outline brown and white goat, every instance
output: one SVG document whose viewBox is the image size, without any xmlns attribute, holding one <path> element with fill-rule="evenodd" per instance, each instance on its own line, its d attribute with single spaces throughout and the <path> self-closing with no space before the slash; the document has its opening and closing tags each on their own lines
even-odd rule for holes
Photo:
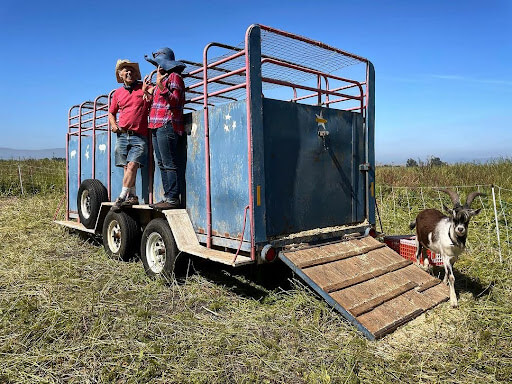
<svg viewBox="0 0 512 384">
<path fill-rule="evenodd" d="M 449 195 L 454 205 L 452 210 L 443 205 L 444 210 L 448 213 L 448 217 L 436 209 L 427 209 L 420 212 L 417 216 L 415 222 L 410 223 L 410 230 L 416 228 L 416 247 L 417 245 L 416 257 L 419 262 L 423 246 L 441 256 L 445 270 L 444 283 L 449 283 L 450 291 L 450 303 L 453 308 L 458 306 L 454 285 L 455 280 L 452 267 L 465 248 L 467 236 L 468 226 L 471 218 L 479 213 L 480 209 L 475 210 L 470 208 L 474 198 L 482 194 L 478 192 L 473 192 L 468 195 L 465 205 L 461 205 L 459 195 L 455 192 L 448 189 L 440 189 Z"/>
</svg>

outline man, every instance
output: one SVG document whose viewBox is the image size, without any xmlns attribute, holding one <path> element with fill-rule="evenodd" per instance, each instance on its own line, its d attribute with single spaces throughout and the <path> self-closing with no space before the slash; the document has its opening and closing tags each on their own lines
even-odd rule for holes
<svg viewBox="0 0 512 384">
<path fill-rule="evenodd" d="M 149 125 L 151 132 L 154 151 L 160 171 L 164 193 L 164 199 L 156 204 L 149 204 L 153 208 L 160 210 L 181 208 L 184 199 L 185 183 L 186 151 L 186 134 L 184 129 L 183 110 L 185 99 L 185 86 L 181 74 L 186 65 L 175 60 L 174 52 L 169 48 L 165 47 L 158 50 L 150 55 L 146 55 L 145 59 L 157 67 L 156 85 L 152 88 L 149 83 L 149 79 L 145 79 L 144 88 L 147 98 L 152 98 Z"/>
<path fill-rule="evenodd" d="M 138 63 L 127 60 L 118 60 L 116 66 L 116 76 L 118 83 L 123 83 L 123 86 L 117 89 L 112 96 L 108 115 L 112 132 L 118 134 L 115 149 L 115 165 L 124 168 L 123 184 L 121 192 L 112 207 L 113 211 L 120 211 L 121 207 L 135 205 L 139 203 L 135 187 L 136 177 L 138 168 L 146 165 L 148 142 L 148 116 L 150 103 L 143 97 L 144 93 L 141 81 L 141 76 Z M 115 121 L 119 111 L 119 121 Z"/>
</svg>

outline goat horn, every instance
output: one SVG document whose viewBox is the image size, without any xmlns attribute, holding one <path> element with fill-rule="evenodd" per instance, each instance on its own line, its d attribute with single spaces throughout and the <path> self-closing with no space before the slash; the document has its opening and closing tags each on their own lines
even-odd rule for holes
<svg viewBox="0 0 512 384">
<path fill-rule="evenodd" d="M 475 192 L 470 193 L 467 197 L 467 199 L 465 205 L 465 206 L 469 208 L 475 197 L 476 198 L 478 196 L 485 196 L 485 194 L 478 192 L 475 191 Z"/>
<path fill-rule="evenodd" d="M 455 207 L 456 206 L 461 206 L 460 201 L 460 199 L 457 193 L 447 188 L 445 189 L 437 189 L 440 191 L 447 193 L 450 197 Z"/>
</svg>

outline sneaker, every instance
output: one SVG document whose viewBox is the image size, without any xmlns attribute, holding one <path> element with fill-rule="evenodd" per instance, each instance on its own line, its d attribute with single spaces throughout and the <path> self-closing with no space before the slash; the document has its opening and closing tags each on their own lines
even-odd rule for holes
<svg viewBox="0 0 512 384">
<path fill-rule="evenodd" d="M 111 206 L 111 210 L 114 212 L 120 212 L 123 204 L 124 200 L 119 197 L 115 200 L 115 201 L 113 205 Z"/>
<path fill-rule="evenodd" d="M 150 204 L 150 207 L 157 210 L 161 211 L 171 209 L 178 209 L 180 208 L 179 203 L 176 203 L 163 200 L 163 201 L 160 202 L 155 204 Z"/>
<path fill-rule="evenodd" d="M 138 197 L 134 195 L 132 195 L 128 197 L 120 204 L 124 207 L 127 206 L 138 205 L 139 203 Z"/>
</svg>

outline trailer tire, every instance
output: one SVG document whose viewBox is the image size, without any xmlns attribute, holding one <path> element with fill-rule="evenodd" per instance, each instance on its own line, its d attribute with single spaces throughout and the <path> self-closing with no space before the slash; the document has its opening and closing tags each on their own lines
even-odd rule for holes
<svg viewBox="0 0 512 384">
<path fill-rule="evenodd" d="M 134 258 L 140 243 L 140 227 L 134 219 L 125 212 L 117 212 L 109 211 L 105 219 L 102 232 L 103 244 L 107 254 L 111 257 L 120 259 L 124 261 L 128 261 Z"/>
<path fill-rule="evenodd" d="M 146 227 L 142 236 L 140 255 L 147 275 L 152 278 L 156 278 L 161 277 L 168 281 L 172 281 L 174 277 L 174 270 L 177 257 L 179 253 L 176 244 L 173 234 L 166 220 L 161 218 L 157 218 L 152 220 Z"/>
<path fill-rule="evenodd" d="M 91 229 L 95 227 L 96 222 L 102 203 L 108 201 L 108 194 L 106 189 L 100 181 L 96 179 L 85 179 L 81 184 L 78 191 L 77 200 L 77 205 L 80 221 L 86 228 Z"/>
</svg>

